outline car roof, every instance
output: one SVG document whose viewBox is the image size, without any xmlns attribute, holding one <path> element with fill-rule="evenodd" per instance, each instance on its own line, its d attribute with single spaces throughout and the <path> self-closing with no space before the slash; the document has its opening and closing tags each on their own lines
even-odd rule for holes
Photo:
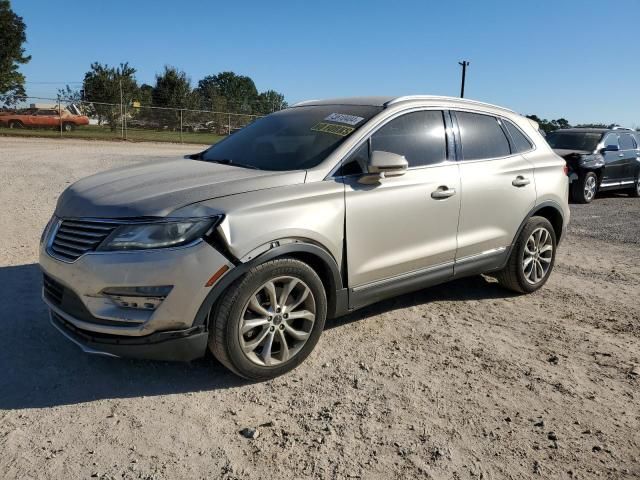
<svg viewBox="0 0 640 480">
<path fill-rule="evenodd" d="M 359 105 L 385 107 L 403 103 L 446 102 L 458 107 L 471 106 L 480 106 L 500 110 L 511 113 L 516 113 L 506 108 L 487 103 L 469 99 L 456 97 L 428 95 L 409 95 L 407 96 L 381 96 L 359 97 L 351 97 L 309 100 L 294 104 L 292 107 L 319 105 Z"/>
<path fill-rule="evenodd" d="M 564 129 L 558 129 L 553 132 L 554 133 L 558 132 L 575 133 L 602 133 L 607 132 L 613 130 L 606 128 L 568 128 Z"/>
</svg>

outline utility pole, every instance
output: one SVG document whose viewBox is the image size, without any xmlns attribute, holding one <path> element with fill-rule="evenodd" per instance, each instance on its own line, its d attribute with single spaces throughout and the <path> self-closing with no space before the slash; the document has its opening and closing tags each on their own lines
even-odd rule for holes
<svg viewBox="0 0 640 480">
<path fill-rule="evenodd" d="M 124 125 L 123 98 L 122 81 L 120 78 L 119 82 L 120 96 L 120 110 L 121 130 L 121 138 L 124 139 Z"/>
<path fill-rule="evenodd" d="M 469 66 L 470 62 L 466 61 L 461 61 L 463 62 L 458 62 L 462 67 L 461 91 L 460 96 L 459 97 L 464 98 L 465 83 L 466 75 L 466 70 L 467 66 Z"/>
</svg>

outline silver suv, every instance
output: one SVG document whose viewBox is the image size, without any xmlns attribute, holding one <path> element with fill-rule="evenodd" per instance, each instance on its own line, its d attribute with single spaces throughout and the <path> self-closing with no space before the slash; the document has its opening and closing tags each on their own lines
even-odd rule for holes
<svg viewBox="0 0 640 480">
<path fill-rule="evenodd" d="M 493 273 L 505 287 L 523 293 L 534 292 L 546 282 L 554 265 L 556 249 L 569 221 L 566 163 L 551 150 L 533 122 L 509 110 L 479 102 L 445 97 L 418 96 L 393 98 L 355 98 L 304 102 L 259 120 L 191 158 L 152 162 L 93 175 L 72 185 L 59 198 L 56 210 L 41 239 L 40 262 L 44 275 L 43 297 L 50 309 L 52 325 L 87 352 L 109 356 L 188 361 L 204 355 L 208 347 L 217 359 L 237 374 L 253 380 L 271 378 L 294 368 L 310 354 L 322 333 L 326 318 L 333 318 L 382 299 L 468 275 Z"/>
</svg>

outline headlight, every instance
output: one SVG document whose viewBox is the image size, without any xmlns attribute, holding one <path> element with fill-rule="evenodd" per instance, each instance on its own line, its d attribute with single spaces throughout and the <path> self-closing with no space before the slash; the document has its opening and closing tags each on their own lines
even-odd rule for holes
<svg viewBox="0 0 640 480">
<path fill-rule="evenodd" d="M 130 224 L 120 226 L 100 245 L 99 250 L 127 250 L 154 249 L 172 247 L 188 244 L 203 236 L 219 221 L 221 217 L 216 218 L 194 219 L 189 219 L 151 223 Z"/>
</svg>

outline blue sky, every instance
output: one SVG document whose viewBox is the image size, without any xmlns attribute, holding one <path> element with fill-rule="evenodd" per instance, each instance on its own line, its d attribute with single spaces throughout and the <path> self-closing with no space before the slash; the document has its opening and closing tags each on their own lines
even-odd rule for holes
<svg viewBox="0 0 640 480">
<path fill-rule="evenodd" d="M 114 65 L 126 60 L 138 70 L 138 81 L 153 84 L 155 74 L 170 64 L 187 72 L 194 84 L 203 76 L 229 70 L 252 77 L 259 90 L 274 89 L 282 92 L 290 103 L 310 98 L 361 95 L 441 94 L 459 95 L 460 71 L 458 60 L 470 60 L 465 96 L 548 118 L 563 116 L 573 123 L 602 121 L 640 127 L 639 62 L 637 28 L 640 13 L 640 0 L 584 1 L 402 1 L 244 1 L 229 2 L 183 0 L 93 1 L 66 0 L 62 3 L 42 0 L 12 0 L 12 7 L 27 22 L 27 51 L 33 58 L 23 69 L 29 95 L 50 96 L 66 82 L 80 82 L 93 60 Z"/>
</svg>

